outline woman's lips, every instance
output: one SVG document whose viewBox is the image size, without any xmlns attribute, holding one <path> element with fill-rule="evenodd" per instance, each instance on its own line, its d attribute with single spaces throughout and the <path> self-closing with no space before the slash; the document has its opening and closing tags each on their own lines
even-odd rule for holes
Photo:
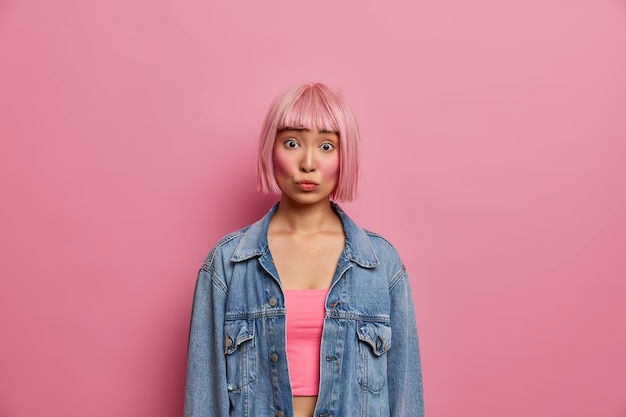
<svg viewBox="0 0 626 417">
<path fill-rule="evenodd" d="M 309 181 L 301 181 L 296 183 L 298 187 L 299 188 L 304 191 L 311 191 L 315 189 L 317 185 L 315 182 Z"/>
</svg>

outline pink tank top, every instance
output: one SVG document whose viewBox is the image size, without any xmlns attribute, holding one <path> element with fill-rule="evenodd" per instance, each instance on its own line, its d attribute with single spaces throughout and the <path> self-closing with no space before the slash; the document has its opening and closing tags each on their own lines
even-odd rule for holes
<svg viewBox="0 0 626 417">
<path fill-rule="evenodd" d="M 290 378 L 293 396 L 318 396 L 320 371 L 320 351 L 325 311 L 325 302 L 329 290 L 285 290 L 286 318 L 286 344 Z"/>
</svg>

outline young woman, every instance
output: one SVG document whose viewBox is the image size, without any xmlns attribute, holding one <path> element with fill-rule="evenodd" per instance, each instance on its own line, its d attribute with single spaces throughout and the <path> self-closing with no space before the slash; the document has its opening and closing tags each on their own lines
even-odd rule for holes
<svg viewBox="0 0 626 417">
<path fill-rule="evenodd" d="M 322 84 L 302 84 L 289 89 L 275 100 L 268 113 L 261 134 L 258 159 L 259 190 L 268 193 L 280 193 L 280 201 L 258 222 L 221 239 L 208 255 L 200 271 L 195 292 L 189 343 L 185 407 L 185 417 L 215 416 L 220 417 L 341 417 L 424 416 L 420 355 L 409 278 L 394 247 L 382 237 L 358 227 L 334 202 L 353 200 L 359 175 L 358 129 L 353 115 L 341 93 Z"/>
</svg>

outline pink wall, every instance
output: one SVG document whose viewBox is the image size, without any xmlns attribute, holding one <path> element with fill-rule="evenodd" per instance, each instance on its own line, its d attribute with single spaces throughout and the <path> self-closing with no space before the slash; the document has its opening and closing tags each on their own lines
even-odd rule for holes
<svg viewBox="0 0 626 417">
<path fill-rule="evenodd" d="M 404 257 L 413 282 L 422 346 L 428 417 L 626 416 L 626 167 L 626 2 L 622 0 L 537 1 L 463 0 L 390 1 L 246 2 L 152 1 L 0 0 L 0 417 L 71 416 L 176 416 L 182 413 L 188 323 L 196 272 L 205 254 L 220 236 L 258 218 L 274 199 L 255 194 L 255 140 L 265 110 L 277 92 L 300 80 L 320 80 L 343 88 L 362 123 L 365 171 L 359 200 L 344 207 L 362 225 L 389 236 Z"/>
</svg>

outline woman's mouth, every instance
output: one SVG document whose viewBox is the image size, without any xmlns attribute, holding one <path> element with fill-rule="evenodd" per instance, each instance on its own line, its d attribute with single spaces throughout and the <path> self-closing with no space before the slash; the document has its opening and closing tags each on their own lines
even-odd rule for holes
<svg viewBox="0 0 626 417">
<path fill-rule="evenodd" d="M 299 187 L 298 188 L 304 191 L 310 191 L 314 190 L 317 186 L 318 185 L 314 182 L 310 181 L 300 181 L 295 184 Z"/>
</svg>

